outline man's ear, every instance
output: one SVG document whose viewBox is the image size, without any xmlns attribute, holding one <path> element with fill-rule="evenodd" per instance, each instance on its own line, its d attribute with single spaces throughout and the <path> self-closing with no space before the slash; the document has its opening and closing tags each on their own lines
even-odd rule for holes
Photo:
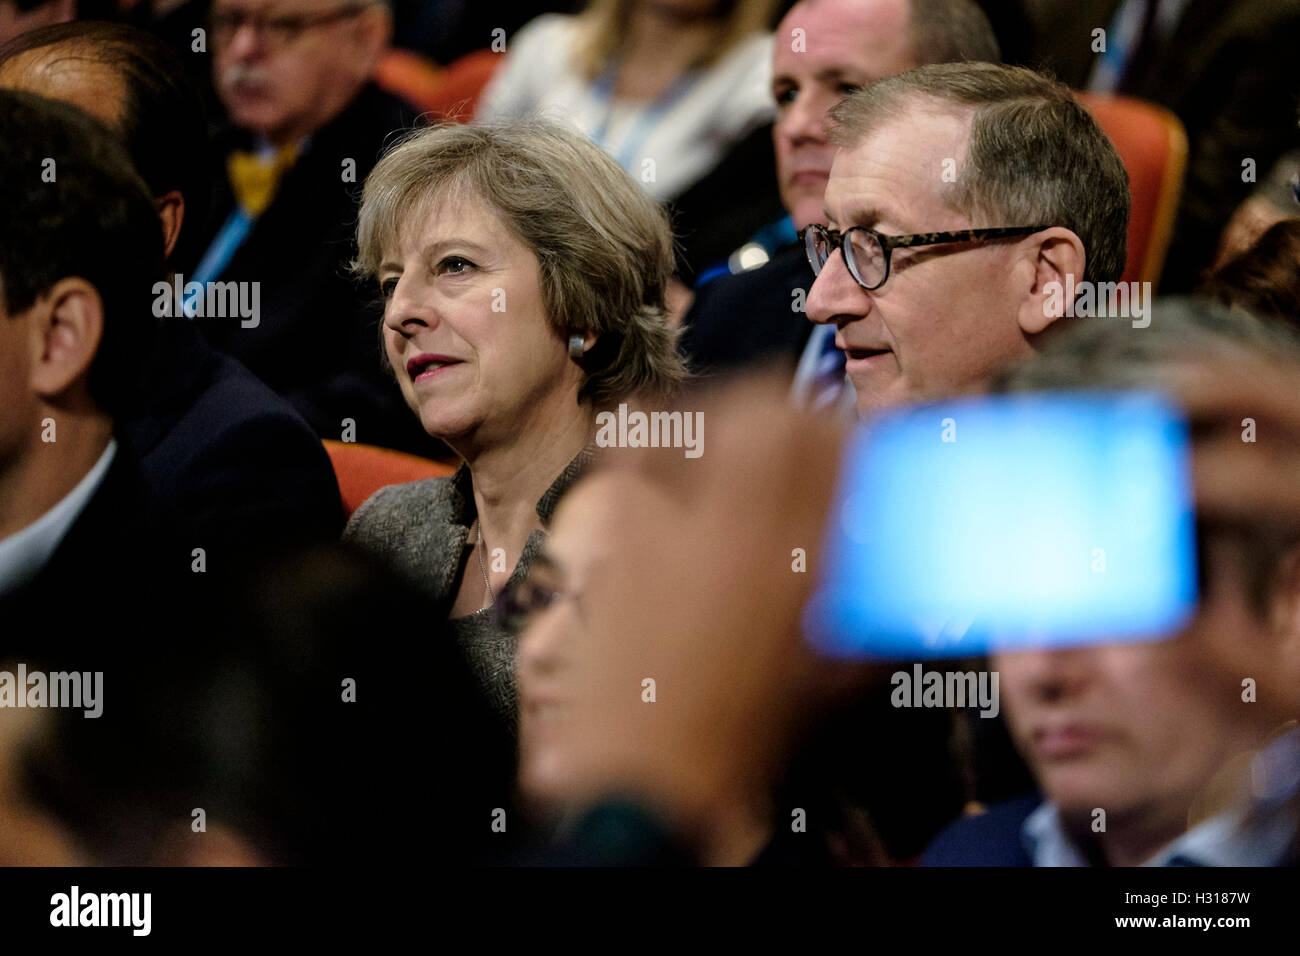
<svg viewBox="0 0 1300 956">
<path fill-rule="evenodd" d="M 178 240 L 182 228 L 185 210 L 185 204 L 183 196 L 178 190 L 172 190 L 157 199 L 155 203 L 162 226 L 164 241 L 164 258 L 170 258 Z"/>
<path fill-rule="evenodd" d="M 362 11 L 358 16 L 356 26 L 356 37 L 363 53 L 363 61 L 366 66 L 366 79 L 372 74 L 380 58 L 389 48 L 393 35 L 393 17 L 387 6 L 383 4 L 373 4 Z"/>
<path fill-rule="evenodd" d="M 79 381 L 85 381 L 103 338 L 104 315 L 102 299 L 93 285 L 77 276 L 58 280 L 31 308 L 35 310 L 31 343 L 31 383 L 34 391 L 43 397 L 53 399 L 64 394 Z"/>
<path fill-rule="evenodd" d="M 1270 608 L 1270 622 L 1272 631 L 1278 643 L 1278 659 L 1283 669 L 1283 676 L 1292 687 L 1300 686 L 1300 544 L 1291 549 L 1279 563 Z"/>
<path fill-rule="evenodd" d="M 1027 268 L 1020 271 L 1028 285 L 1023 286 L 1023 294 L 1018 312 L 1018 324 L 1026 336 L 1039 334 L 1062 316 L 1067 305 L 1066 296 L 1073 296 L 1074 289 L 1083 281 L 1086 257 L 1082 241 L 1073 231 L 1062 227 L 1053 227 L 1028 237 L 1025 241 L 1029 246 Z"/>
</svg>

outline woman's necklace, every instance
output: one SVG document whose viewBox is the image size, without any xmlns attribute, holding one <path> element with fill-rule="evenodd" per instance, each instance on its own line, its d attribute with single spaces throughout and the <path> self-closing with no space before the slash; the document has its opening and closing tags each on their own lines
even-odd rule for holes
<svg viewBox="0 0 1300 956">
<path fill-rule="evenodd" d="M 495 604 L 495 596 L 491 586 L 486 561 L 483 554 L 484 550 L 480 523 L 477 516 L 473 525 L 475 533 L 474 550 L 478 551 L 478 558 L 484 582 L 487 601 L 480 611 L 485 610 Z"/>
</svg>

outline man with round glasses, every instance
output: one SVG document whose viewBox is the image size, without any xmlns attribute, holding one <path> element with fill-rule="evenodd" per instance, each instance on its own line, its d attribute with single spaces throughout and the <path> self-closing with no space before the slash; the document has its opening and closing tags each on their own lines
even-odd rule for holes
<svg viewBox="0 0 1300 956">
<path fill-rule="evenodd" d="M 1111 142 L 1066 88 L 1026 69 L 985 63 L 928 65 L 871 85 L 832 109 L 832 142 L 838 146 L 825 197 L 828 225 L 803 229 L 804 247 L 817 278 L 806 301 L 810 320 L 835 328 L 835 345 L 844 352 L 859 416 L 903 401 L 939 397 L 978 388 L 990 373 L 1029 354 L 1041 334 L 1057 320 L 1049 302 L 1071 276 L 1074 284 L 1118 281 L 1123 269 L 1130 200 L 1127 174 Z"/>
</svg>

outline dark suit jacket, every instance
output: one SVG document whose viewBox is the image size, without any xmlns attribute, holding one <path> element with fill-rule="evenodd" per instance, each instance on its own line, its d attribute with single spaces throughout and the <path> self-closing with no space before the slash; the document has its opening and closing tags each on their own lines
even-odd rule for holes
<svg viewBox="0 0 1300 956">
<path fill-rule="evenodd" d="M 921 860 L 922 866 L 989 866 L 1014 867 L 1033 866 L 1032 860 L 1021 841 L 1020 829 L 1025 820 L 1042 802 L 1041 796 L 1034 794 L 993 806 L 985 814 L 960 818 L 942 831 L 929 846 Z"/>
<path fill-rule="evenodd" d="M 192 572 L 186 530 L 151 504 L 146 484 L 130 454 L 120 444 L 105 477 L 44 566 L 30 582 L 0 599 L 0 659 L 77 670 L 110 669 L 128 649 L 143 652 L 163 639 L 171 628 L 182 633 L 187 616 L 204 613 L 193 599 L 206 588 L 208 579 Z"/>
<path fill-rule="evenodd" d="M 1187 128 L 1190 149 L 1186 185 L 1161 285 L 1162 293 L 1188 292 L 1215 252 L 1220 233 L 1235 208 L 1256 188 L 1243 180 L 1243 160 L 1254 159 L 1261 181 L 1284 151 L 1300 144 L 1295 118 L 1300 96 L 1300 75 L 1294 65 L 1296 37 L 1300 35 L 1300 0 L 1190 0 L 1166 44 L 1143 47 L 1121 92 L 1162 104 L 1177 114 Z M 1120 0 L 1035 0 L 1039 39 L 1034 60 L 1077 88 L 1086 82 L 1093 63 L 1091 30 L 1109 27 Z"/>
<path fill-rule="evenodd" d="M 338 539 L 343 521 L 339 493 L 331 463 L 318 438 L 287 401 L 279 397 L 238 362 L 212 349 L 188 320 L 172 318 L 163 325 L 134 410 L 119 421 L 118 434 L 124 446 L 137 458 L 145 487 L 163 508 L 180 514 L 203 541 L 221 540 L 254 553 L 282 545 Z"/>
<path fill-rule="evenodd" d="M 684 282 L 691 285 L 700 273 L 727 260 L 731 253 L 746 242 L 765 226 L 787 215 L 780 199 L 772 135 L 774 127 L 769 123 L 755 130 L 733 145 L 712 169 L 670 203 L 674 233 L 678 246 L 678 271 Z"/>
<path fill-rule="evenodd" d="M 260 324 L 245 329 L 237 318 L 195 319 L 214 346 L 241 361 L 272 389 L 289 400 L 321 437 L 340 439 L 344 418 L 356 421 L 356 441 L 435 455 L 439 447 L 426 435 L 390 377 L 381 370 L 378 290 L 360 287 L 345 270 L 355 251 L 355 229 L 360 189 L 392 134 L 412 125 L 412 115 L 401 102 L 374 87 L 367 87 L 341 115 L 311 137 L 305 151 L 284 177 L 270 206 L 264 211 L 216 281 L 260 281 Z M 251 139 L 239 130 L 230 130 L 218 136 L 216 153 L 222 168 L 214 171 L 215 193 L 205 250 L 235 206 L 225 167 L 225 158 L 232 149 L 251 149 Z M 345 159 L 355 161 L 355 182 L 343 181 Z M 189 277 L 193 265 L 179 270 Z"/>
<path fill-rule="evenodd" d="M 779 249 L 770 261 L 757 269 L 735 275 L 723 276 L 708 283 L 698 290 L 695 300 L 684 321 L 685 329 L 679 347 L 694 369 L 702 373 L 735 369 L 742 365 L 765 361 L 781 361 L 794 368 L 812 331 L 812 325 L 804 312 L 794 310 L 796 289 L 810 291 L 814 278 L 801 243 L 795 243 Z"/>
</svg>

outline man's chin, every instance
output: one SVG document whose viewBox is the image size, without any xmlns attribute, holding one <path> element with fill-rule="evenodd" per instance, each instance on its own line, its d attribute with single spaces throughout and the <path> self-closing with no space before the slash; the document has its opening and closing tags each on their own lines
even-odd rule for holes
<svg viewBox="0 0 1300 956">
<path fill-rule="evenodd" d="M 274 131 L 283 125 L 283 117 L 266 99 L 249 97 L 229 97 L 224 101 L 224 105 L 233 123 L 240 128 L 270 139 Z"/>
<path fill-rule="evenodd" d="M 884 383 L 875 378 L 860 383 L 851 376 L 849 378 L 855 393 L 855 401 L 859 419 L 865 420 L 886 410 L 905 404 L 911 400 L 901 380 L 897 379 Z"/>
</svg>

